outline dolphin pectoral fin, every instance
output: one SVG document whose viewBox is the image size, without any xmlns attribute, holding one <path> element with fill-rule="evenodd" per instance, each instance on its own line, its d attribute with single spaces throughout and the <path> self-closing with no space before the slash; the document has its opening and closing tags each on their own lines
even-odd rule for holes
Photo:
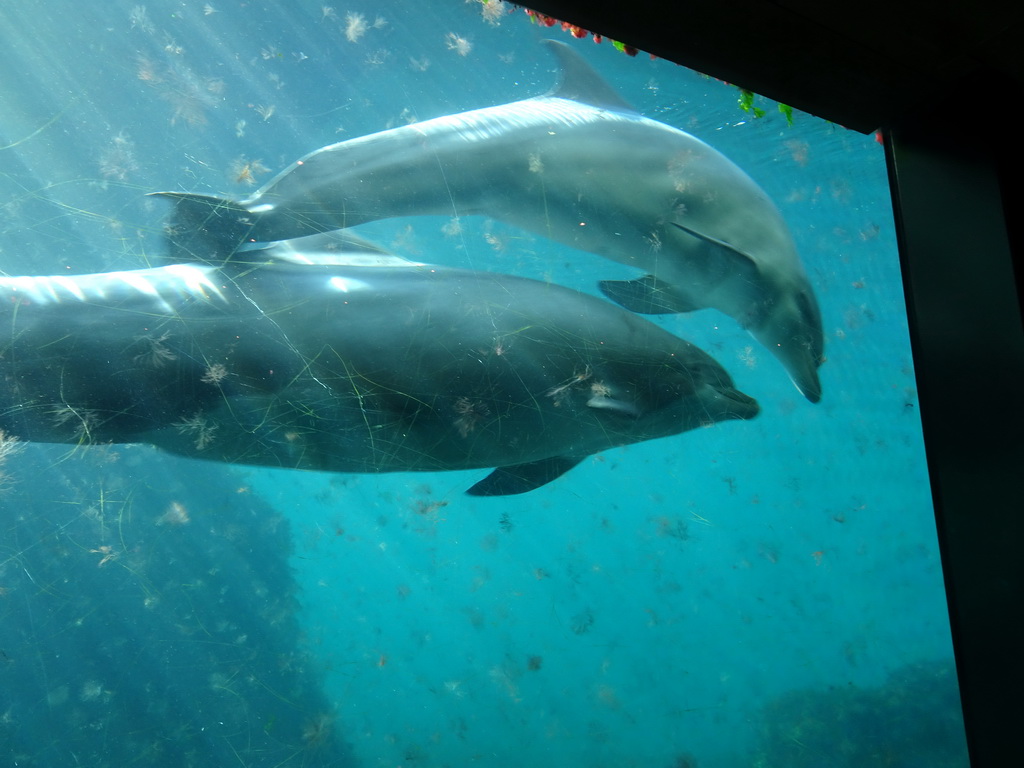
<svg viewBox="0 0 1024 768">
<path fill-rule="evenodd" d="M 599 288 L 605 296 L 626 309 L 639 314 L 671 314 L 689 312 L 704 308 L 686 301 L 677 295 L 666 282 L 652 275 L 648 275 L 632 281 L 600 281 Z"/>
<path fill-rule="evenodd" d="M 249 238 L 256 217 L 243 206 L 230 200 L 209 195 L 177 192 L 156 192 L 149 195 L 169 198 L 174 206 L 166 227 L 168 250 L 166 261 L 170 263 L 196 262 L 205 263 L 220 263 L 230 259 Z"/>
<path fill-rule="evenodd" d="M 550 97 L 572 100 L 602 108 L 626 112 L 636 112 L 635 108 L 621 97 L 617 91 L 604 81 L 585 59 L 564 42 L 544 39 L 543 43 L 557 57 L 561 72 L 561 79 L 557 86 L 546 95 Z"/>
<path fill-rule="evenodd" d="M 556 479 L 580 463 L 584 458 L 556 456 L 533 462 L 497 468 L 491 474 L 468 489 L 467 494 L 475 496 L 498 496 L 522 494 L 540 487 Z"/>
<path fill-rule="evenodd" d="M 713 246 L 713 253 L 720 258 L 727 262 L 727 270 L 733 272 L 744 272 L 757 271 L 757 262 L 751 255 L 723 240 L 707 235 L 696 230 L 682 225 L 675 222 L 671 222 L 673 226 L 699 240 Z"/>
</svg>

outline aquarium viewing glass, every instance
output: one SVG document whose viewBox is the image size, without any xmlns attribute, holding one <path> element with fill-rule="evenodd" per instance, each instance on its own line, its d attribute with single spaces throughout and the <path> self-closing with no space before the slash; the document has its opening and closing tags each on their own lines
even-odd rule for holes
<svg viewBox="0 0 1024 768">
<path fill-rule="evenodd" d="M 879 141 L 497 0 L 368 3 L 110 2 L 87 12 L 80 3 L 50 0 L 0 9 L 0 247 L 3 386 L 0 443 L 0 751 L 13 765 L 482 766 L 967 766 L 967 760 L 883 151 Z M 396 427 L 411 435 L 437 417 L 420 449 L 445 467 L 447 451 L 494 460 L 413 473 L 396 458 L 344 473 L 268 468 L 301 442 L 330 399 L 309 399 L 348 326 L 357 345 L 409 386 Z M 257 259 L 275 260 L 285 275 L 336 269 L 336 246 L 258 244 L 356 224 L 350 233 L 380 248 L 362 259 L 380 265 L 395 257 L 433 266 L 429 313 L 425 289 L 384 295 L 371 318 L 358 302 L 386 270 L 421 275 L 429 266 L 365 266 L 330 281 L 362 314 L 329 330 L 301 292 L 267 310 Z M 232 344 L 198 363 L 188 403 L 150 403 L 185 365 L 181 334 L 202 345 L 208 327 L 190 317 L 200 293 L 230 292 L 247 281 Z M 232 367 L 249 331 L 302 358 L 266 418 L 280 420 L 274 451 L 226 393 L 256 389 L 277 373 Z M 183 318 L 178 332 L 113 313 L 84 319 L 89 302 L 123 307 L 123 291 L 151 298 L 177 274 L 168 313 Z M 500 328 L 482 283 L 529 307 L 529 321 Z M 686 339 L 717 362 L 670 340 L 674 379 L 647 361 L 645 337 Z M 456 349 L 488 372 L 469 392 L 443 364 Z M 99 336 L 124 339 L 124 370 L 85 350 Z M 339 352 L 333 369 L 363 395 L 374 376 Z M 165 413 L 163 436 L 121 425 L 136 409 Z M 531 399 L 517 410 L 487 396 L 512 376 Z M 50 401 L 29 395 L 20 367 L 32 355 Z M 46 309 L 51 337 L 35 345 L 20 324 Z M 368 444 L 390 427 L 362 404 Z M 80 407 L 69 392 L 89 393 L 115 417 Z M 288 167 L 279 198 L 255 193 Z M 216 196 L 221 202 L 151 196 L 156 191 Z M 318 445 L 345 442 L 348 430 L 317 434 Z M 554 447 L 542 461 L 522 446 L 533 441 Z M 529 346 L 539 326 L 551 334 L 541 351 Z M 432 386 L 448 392 L 445 406 L 421 393 Z M 562 426 L 542 433 L 527 411 Z M 516 368 L 529 356 L 540 387 Z M 672 408 L 696 389 L 701 407 Z M 344 141 L 335 154 L 298 159 Z M 451 267 L 484 275 L 447 278 Z"/>
</svg>

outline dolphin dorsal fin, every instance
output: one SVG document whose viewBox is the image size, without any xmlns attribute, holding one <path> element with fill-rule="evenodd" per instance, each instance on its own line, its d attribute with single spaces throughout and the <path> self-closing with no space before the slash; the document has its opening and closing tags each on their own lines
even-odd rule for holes
<svg viewBox="0 0 1024 768">
<path fill-rule="evenodd" d="M 567 99 L 606 109 L 636 113 L 635 108 L 619 95 L 617 91 L 604 80 L 589 63 L 566 43 L 553 40 L 542 41 L 557 58 L 560 66 L 560 81 L 546 96 Z"/>
</svg>

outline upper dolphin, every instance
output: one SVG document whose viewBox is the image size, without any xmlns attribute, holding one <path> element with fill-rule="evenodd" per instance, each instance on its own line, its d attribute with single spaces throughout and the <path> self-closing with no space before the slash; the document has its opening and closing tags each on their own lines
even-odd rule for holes
<svg viewBox="0 0 1024 768">
<path fill-rule="evenodd" d="M 234 255 L 221 265 L 182 263 L 149 269 L 78 276 L 0 277 L 0 430 L 19 439 L 63 443 L 147 443 L 184 456 L 235 463 L 342 472 L 432 471 L 498 467 L 469 490 L 477 496 L 522 493 L 551 481 L 592 454 L 612 447 L 672 435 L 727 419 L 748 419 L 758 414 L 757 402 L 735 389 L 727 372 L 706 353 L 642 318 L 598 298 L 534 280 L 411 263 L 375 252 L 337 253 L 337 242 L 323 246 L 319 236 L 312 242 L 283 243 Z"/>
<path fill-rule="evenodd" d="M 561 84 L 544 96 L 430 120 L 330 145 L 302 158 L 247 199 L 238 203 L 190 193 L 161 193 L 177 200 L 171 231 L 183 233 L 175 244 L 183 251 L 194 250 L 197 230 L 204 245 L 210 228 L 239 242 L 281 240 L 397 216 L 483 214 L 647 272 L 639 280 L 601 283 L 604 294 L 631 310 L 646 313 L 686 312 L 711 306 L 733 317 L 781 361 L 799 390 L 813 403 L 822 397 L 817 369 L 824 359 L 823 336 L 819 307 L 783 217 L 764 191 L 734 163 L 704 142 L 673 127 L 638 114 L 576 53 L 564 43 L 545 41 L 561 62 Z"/>
</svg>

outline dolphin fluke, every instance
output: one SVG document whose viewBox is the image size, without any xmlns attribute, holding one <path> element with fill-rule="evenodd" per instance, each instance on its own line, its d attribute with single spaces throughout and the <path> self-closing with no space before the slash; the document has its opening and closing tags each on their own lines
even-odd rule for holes
<svg viewBox="0 0 1024 768">
<path fill-rule="evenodd" d="M 171 199 L 174 206 L 165 226 L 165 234 L 168 247 L 167 258 L 170 263 L 195 262 L 215 264 L 228 260 L 243 244 L 250 242 L 255 220 L 248 209 L 230 200 L 210 195 L 179 192 L 157 192 L 150 195 Z"/>
</svg>

